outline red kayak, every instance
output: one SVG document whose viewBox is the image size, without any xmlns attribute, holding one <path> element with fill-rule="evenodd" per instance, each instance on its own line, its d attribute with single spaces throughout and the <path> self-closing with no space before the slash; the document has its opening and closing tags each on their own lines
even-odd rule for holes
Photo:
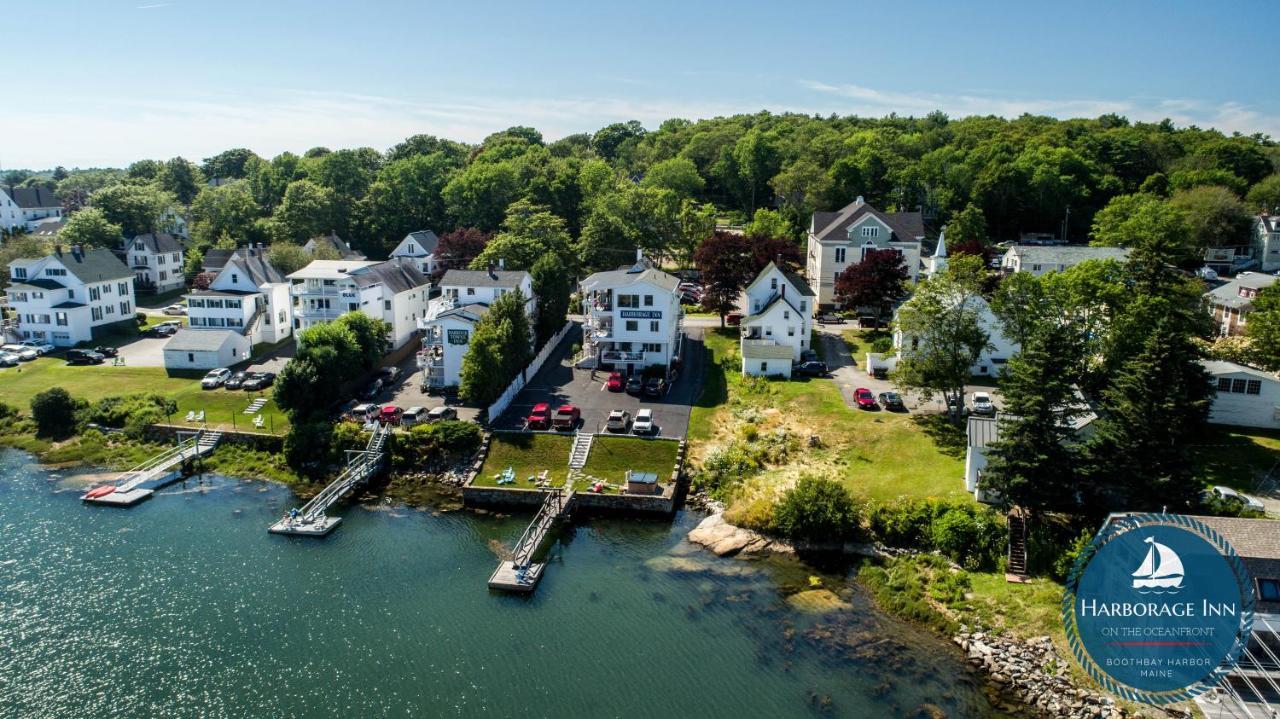
<svg viewBox="0 0 1280 719">
<path fill-rule="evenodd" d="M 85 498 L 89 499 L 101 497 L 105 496 L 115 491 L 116 487 L 113 485 L 104 485 L 95 488 L 86 493 Z"/>
</svg>

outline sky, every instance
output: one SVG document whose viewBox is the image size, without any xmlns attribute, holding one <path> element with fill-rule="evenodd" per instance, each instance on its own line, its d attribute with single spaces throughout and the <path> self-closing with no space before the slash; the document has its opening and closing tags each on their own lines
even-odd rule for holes
<svg viewBox="0 0 1280 719">
<path fill-rule="evenodd" d="M 1280 93 L 1269 39 L 1275 9 L 1270 3 L 1140 2 L 863 2 L 652 0 L 644 3 L 562 0 L 512 2 L 409 0 L 42 0 L 0 3 L 9 82 L 0 98 L 0 169 L 123 166 L 138 159 L 183 156 L 196 161 L 231 147 L 247 147 L 264 156 L 319 146 L 388 148 L 409 135 L 427 133 L 473 143 L 510 125 L 533 125 L 549 140 L 635 118 L 651 129 L 670 116 L 694 119 L 756 111 L 920 116 L 936 109 L 955 117 L 978 114 L 1092 117 L 1105 113 L 1280 137 Z"/>
</svg>

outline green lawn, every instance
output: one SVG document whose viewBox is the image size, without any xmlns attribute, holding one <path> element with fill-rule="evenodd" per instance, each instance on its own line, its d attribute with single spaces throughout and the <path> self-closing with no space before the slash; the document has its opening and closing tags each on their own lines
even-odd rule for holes
<svg viewBox="0 0 1280 719">
<path fill-rule="evenodd" d="M 1243 427 L 1211 426 L 1205 436 L 1191 448 L 1195 467 L 1206 485 L 1223 485 L 1246 491 L 1256 491 L 1260 483 L 1268 480 L 1280 482 L 1280 431 Z"/>
<path fill-rule="evenodd" d="M 802 474 L 811 473 L 840 480 L 856 494 L 867 499 L 886 500 L 900 496 L 921 497 L 971 497 L 963 488 L 963 428 L 945 421 L 901 413 L 859 411 L 846 407 L 832 379 L 795 379 L 788 381 L 745 380 L 741 375 L 736 331 L 713 331 L 705 334 L 707 356 L 704 392 L 693 408 L 689 433 L 692 457 L 701 460 L 708 448 L 753 431 L 759 436 L 781 428 L 802 445 L 815 435 L 820 443 L 818 447 L 797 447 L 783 466 L 771 467 L 749 482 L 744 501 L 776 496 Z"/>
<path fill-rule="evenodd" d="M 202 390 L 198 380 L 203 373 L 170 373 L 159 367 L 131 367 L 106 364 L 93 366 L 68 366 L 61 358 L 51 357 L 24 363 L 18 367 L 0 369 L 0 401 L 24 411 L 29 408 L 31 398 L 40 391 L 55 386 L 65 388 L 74 398 L 95 401 L 107 396 L 149 392 L 157 392 L 175 400 L 179 408 L 172 420 L 181 425 L 188 411 L 205 411 L 205 422 L 214 427 L 255 431 L 251 416 L 242 414 L 249 402 L 260 396 L 270 397 L 270 391 L 263 393 L 222 390 Z M 261 412 L 267 423 L 262 431 L 280 434 L 287 430 L 288 420 L 270 400 Z"/>
<path fill-rule="evenodd" d="M 657 473 L 659 483 L 668 481 L 673 470 L 679 443 L 674 440 L 648 439 L 619 436 L 598 436 L 594 439 L 587 463 L 583 469 L 584 474 L 616 484 L 623 483 L 626 470 L 632 470 Z"/>
<path fill-rule="evenodd" d="M 891 340 L 892 334 L 886 330 L 878 329 L 847 329 L 840 332 L 848 349 L 858 368 L 865 370 L 866 364 L 865 359 L 866 353 L 872 351 L 871 346 L 877 339 L 886 338 Z"/>
<path fill-rule="evenodd" d="M 503 486 L 518 488 L 536 488 L 536 482 L 528 479 L 539 474 L 544 470 L 549 470 L 549 478 L 554 486 L 562 485 L 568 476 L 568 459 L 573 440 L 573 435 L 533 433 L 493 433 L 489 453 L 473 484 L 477 486 L 496 486 L 497 475 L 509 467 L 514 469 L 517 480 L 515 484 Z"/>
</svg>

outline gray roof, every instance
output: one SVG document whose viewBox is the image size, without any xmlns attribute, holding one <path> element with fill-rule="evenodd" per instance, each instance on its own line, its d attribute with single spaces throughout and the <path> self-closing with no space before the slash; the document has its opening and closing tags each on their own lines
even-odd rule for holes
<svg viewBox="0 0 1280 719">
<path fill-rule="evenodd" d="M 53 192 L 44 187 L 13 187 L 2 188 L 18 206 L 24 209 L 51 208 L 60 208 L 61 204 Z"/>
<path fill-rule="evenodd" d="M 444 274 L 439 283 L 442 286 L 460 286 L 518 288 L 529 274 L 525 271 L 485 270 L 468 270 L 450 269 Z"/>
<path fill-rule="evenodd" d="M 968 447 L 988 447 L 998 439 L 998 430 L 996 418 L 969 415 L 967 429 Z"/>
<path fill-rule="evenodd" d="M 923 214 L 918 212 L 883 213 L 859 199 L 836 212 L 813 212 L 813 222 L 814 234 L 819 241 L 848 240 L 847 232 L 850 226 L 866 214 L 871 214 L 890 228 L 893 234 L 892 241 L 903 242 L 912 242 L 925 237 Z"/>
<path fill-rule="evenodd" d="M 409 233 L 408 237 L 413 238 L 416 243 L 420 246 L 427 255 L 434 254 L 438 246 L 439 240 L 438 236 L 431 230 L 422 230 Z"/>
<path fill-rule="evenodd" d="M 227 262 L 233 257 L 237 263 L 248 275 L 250 281 L 255 288 L 270 283 L 283 283 L 287 282 L 286 278 L 267 260 L 265 248 L 237 248 L 230 256 Z M 227 264 L 224 262 L 223 270 Z"/>
<path fill-rule="evenodd" d="M 236 250 L 226 249 L 210 248 L 204 254 L 202 260 L 202 269 L 207 272 L 216 272 L 221 270 L 225 265 L 228 260 Z"/>
<path fill-rule="evenodd" d="M 760 340 L 744 339 L 741 343 L 741 353 L 744 358 L 759 359 L 778 359 L 791 360 L 794 356 L 794 351 L 792 347 L 778 344 L 771 340 Z"/>
<path fill-rule="evenodd" d="M 50 237 L 55 236 L 66 226 L 66 218 L 61 218 L 52 221 L 48 221 L 39 223 L 31 234 L 37 237 Z"/>
<path fill-rule="evenodd" d="M 474 323 L 489 312 L 489 306 L 482 304 L 474 303 L 450 309 L 437 315 L 436 320 L 448 318 L 457 318 Z"/>
<path fill-rule="evenodd" d="M 1277 276 L 1254 272 L 1242 272 L 1230 281 L 1212 290 L 1206 294 L 1212 304 L 1235 309 L 1251 307 L 1254 298 L 1241 296 L 1239 291 L 1243 288 L 1257 290 L 1276 284 Z"/>
<path fill-rule="evenodd" d="M 85 307 L 85 303 L 68 300 L 51 306 L 54 309 L 68 309 Z"/>
<path fill-rule="evenodd" d="M 797 273 L 778 266 L 776 262 L 770 261 L 757 275 L 748 285 L 748 287 L 752 286 L 773 268 L 777 268 L 800 295 L 805 296 L 816 296 L 804 277 Z"/>
<path fill-rule="evenodd" d="M 333 249 L 340 255 L 340 259 L 357 260 L 365 259 L 364 255 L 354 250 L 333 231 L 328 235 L 319 236 L 309 239 L 303 249 L 310 253 L 314 252 L 317 246 L 322 244 L 326 244 Z"/>
<path fill-rule="evenodd" d="M 642 282 L 651 284 L 671 292 L 675 291 L 679 285 L 679 279 L 661 270 L 643 265 L 638 265 L 628 269 L 624 269 L 594 273 L 583 280 L 582 285 L 589 290 L 598 287 L 613 288 L 624 287 Z"/>
<path fill-rule="evenodd" d="M 89 283 L 120 279 L 132 279 L 134 274 L 112 251 L 101 248 L 93 248 L 81 253 L 70 250 L 63 250 L 57 257 L 71 274 L 84 283 Z"/>
<path fill-rule="evenodd" d="M 146 233 L 135 236 L 130 242 L 129 248 L 132 249 L 132 243 L 141 242 L 150 254 L 159 254 L 184 251 L 184 247 L 179 239 L 170 233 Z"/>
<path fill-rule="evenodd" d="M 1251 367 L 1228 361 L 1214 360 L 1203 360 L 1202 365 L 1209 374 L 1215 376 L 1226 374 L 1245 373 L 1261 379 L 1272 381 L 1280 381 L 1276 375 Z"/>
<path fill-rule="evenodd" d="M 1091 259 L 1111 259 L 1122 261 L 1128 258 L 1130 250 L 1126 248 L 1095 246 L 1045 245 L 1014 245 L 1007 251 L 1020 257 L 1024 264 L 1057 265 L 1073 266 Z"/>
<path fill-rule="evenodd" d="M 800 310 L 780 293 L 775 292 L 760 310 L 743 319 L 742 322 L 748 322 L 761 317 L 767 314 L 775 304 L 782 302 L 798 313 Z"/>
<path fill-rule="evenodd" d="M 430 280 L 410 258 L 394 258 L 389 260 L 352 271 L 350 276 L 360 288 L 381 284 L 391 290 L 394 295 L 430 284 Z"/>
<path fill-rule="evenodd" d="M 164 350 L 187 351 L 218 351 L 237 333 L 231 330 L 194 329 L 182 328 L 164 345 Z"/>
</svg>

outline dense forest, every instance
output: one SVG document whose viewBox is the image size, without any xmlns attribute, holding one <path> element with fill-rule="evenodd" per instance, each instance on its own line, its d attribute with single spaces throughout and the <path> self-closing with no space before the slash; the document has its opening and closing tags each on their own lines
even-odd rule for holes
<svg viewBox="0 0 1280 719">
<path fill-rule="evenodd" d="M 551 233 L 577 270 L 616 266 L 640 249 L 685 263 L 717 223 L 749 224 L 761 234 L 800 239 L 813 211 L 839 208 L 860 195 L 883 210 L 923 210 L 931 234 L 954 217 L 958 242 L 1014 240 L 1022 232 L 1043 232 L 1079 241 L 1127 244 L 1135 234 L 1158 233 L 1173 238 L 1167 245 L 1190 261 L 1204 245 L 1242 244 L 1248 236 L 1251 214 L 1280 205 L 1280 148 L 1267 136 L 1227 136 L 1217 131 L 1162 123 L 1132 123 L 1120 116 L 1064 120 L 1038 116 L 949 118 L 938 112 L 922 118 L 819 117 L 762 113 L 696 121 L 670 119 L 651 132 L 633 120 L 548 143 L 536 129 L 518 126 L 492 135 L 476 146 L 418 134 L 383 152 L 370 148 L 312 150 L 263 158 L 246 149 L 231 149 L 197 163 L 181 158 L 137 161 L 125 169 L 10 171 L 2 178 L 7 185 L 47 184 L 72 214 L 65 233 L 69 240 L 105 245 L 111 238 L 164 228 L 173 211 L 188 218 L 195 248 L 251 242 L 296 243 L 332 230 L 371 257 L 384 257 L 408 231 L 430 228 L 441 234 L 462 228 L 488 234 Z"/>
</svg>

